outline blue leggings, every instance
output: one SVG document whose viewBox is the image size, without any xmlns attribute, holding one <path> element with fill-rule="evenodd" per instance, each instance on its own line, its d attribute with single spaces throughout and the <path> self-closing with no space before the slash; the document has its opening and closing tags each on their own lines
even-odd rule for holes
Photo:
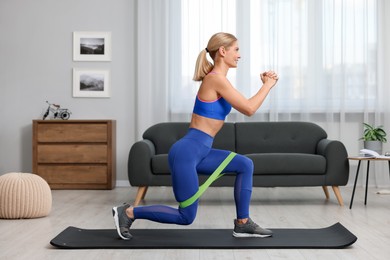
<svg viewBox="0 0 390 260">
<path fill-rule="evenodd" d="M 199 187 L 198 174 L 211 175 L 214 171 L 230 153 L 230 151 L 214 149 L 212 148 L 213 138 L 209 135 L 199 130 L 191 128 L 185 136 L 174 144 L 171 148 L 168 156 L 172 179 L 172 185 L 175 197 L 178 202 L 185 201 L 196 193 Z M 252 188 L 253 163 L 251 159 L 242 155 L 237 154 L 224 170 L 224 172 L 232 172 L 236 173 L 236 178 L 234 188 L 234 196 L 236 207 L 236 214 L 238 219 L 249 218 L 249 206 Z M 198 200 L 190 206 L 183 208 L 174 208 L 163 205 L 141 206 L 134 208 L 134 219 L 146 219 L 161 223 L 170 223 L 182 225 L 188 225 L 192 223 L 196 216 L 198 205 Z"/>
</svg>

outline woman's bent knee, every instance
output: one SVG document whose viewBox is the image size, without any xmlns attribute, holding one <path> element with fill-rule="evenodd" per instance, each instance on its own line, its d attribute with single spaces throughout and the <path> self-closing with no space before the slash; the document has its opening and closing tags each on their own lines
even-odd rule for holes
<svg viewBox="0 0 390 260">
<path fill-rule="evenodd" d="M 190 225 L 194 222 L 195 218 L 195 216 L 191 217 L 186 217 L 182 218 L 181 226 L 182 225 Z"/>
<path fill-rule="evenodd" d="M 189 206 L 184 208 L 179 208 L 180 216 L 181 214 L 181 219 L 180 224 L 183 225 L 189 225 L 193 223 L 196 217 L 196 216 L 198 205 L 197 201 Z"/>
<path fill-rule="evenodd" d="M 244 172 L 248 172 L 253 173 L 254 168 L 254 164 L 252 160 L 246 156 L 241 155 L 237 155 L 237 159 L 239 160 L 240 168 L 240 170 Z"/>
</svg>

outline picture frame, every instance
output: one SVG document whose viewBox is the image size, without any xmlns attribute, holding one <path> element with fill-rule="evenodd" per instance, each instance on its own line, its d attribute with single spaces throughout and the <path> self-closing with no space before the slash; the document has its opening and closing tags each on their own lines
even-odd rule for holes
<svg viewBox="0 0 390 260">
<path fill-rule="evenodd" d="M 111 61 L 111 32 L 100 32 L 75 31 L 73 34 L 73 61 Z"/>
<path fill-rule="evenodd" d="M 73 97 L 99 98 L 110 98 L 110 71 L 102 69 L 87 69 L 73 68 Z"/>
</svg>

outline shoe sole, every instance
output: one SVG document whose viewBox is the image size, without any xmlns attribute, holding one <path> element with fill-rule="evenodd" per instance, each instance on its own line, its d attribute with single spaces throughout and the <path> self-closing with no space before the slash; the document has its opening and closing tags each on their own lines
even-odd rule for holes
<svg viewBox="0 0 390 260">
<path fill-rule="evenodd" d="M 113 207 L 112 210 L 113 215 L 118 235 L 124 240 L 130 240 L 131 238 L 124 237 L 121 233 L 120 231 L 119 222 L 119 216 L 117 208 L 119 207 Z"/>
<path fill-rule="evenodd" d="M 237 233 L 233 231 L 233 236 L 237 238 L 242 238 L 253 237 L 262 238 L 271 237 L 272 235 L 273 234 L 267 235 L 256 234 L 244 233 Z"/>
</svg>

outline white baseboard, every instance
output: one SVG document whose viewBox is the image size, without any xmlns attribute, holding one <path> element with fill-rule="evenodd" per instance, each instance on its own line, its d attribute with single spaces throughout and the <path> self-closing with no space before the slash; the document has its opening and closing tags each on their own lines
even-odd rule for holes
<svg viewBox="0 0 390 260">
<path fill-rule="evenodd" d="M 130 187 L 130 184 L 128 180 L 117 180 L 116 183 L 116 187 Z"/>
</svg>

